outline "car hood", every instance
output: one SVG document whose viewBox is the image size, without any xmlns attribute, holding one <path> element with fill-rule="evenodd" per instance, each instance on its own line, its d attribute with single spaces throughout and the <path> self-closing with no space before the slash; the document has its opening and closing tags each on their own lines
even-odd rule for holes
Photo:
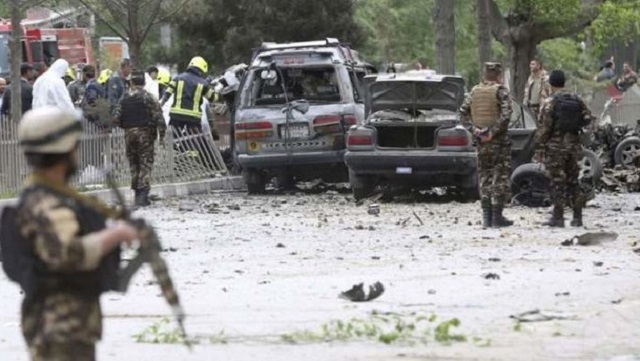
<svg viewBox="0 0 640 361">
<path fill-rule="evenodd" d="M 382 110 L 420 109 L 425 110 L 440 109 L 455 112 L 459 109 L 464 99 L 464 83 L 463 79 L 456 77 L 444 77 L 440 79 L 432 81 L 419 80 L 385 81 L 373 82 L 367 85 L 365 101 L 365 109 L 367 116 L 372 113 Z"/>
</svg>

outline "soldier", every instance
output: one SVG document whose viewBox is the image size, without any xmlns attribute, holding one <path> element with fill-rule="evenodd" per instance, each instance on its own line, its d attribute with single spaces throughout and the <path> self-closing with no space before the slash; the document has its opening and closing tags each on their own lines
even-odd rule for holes
<svg viewBox="0 0 640 361">
<path fill-rule="evenodd" d="M 540 106 L 543 104 L 545 99 L 549 96 L 550 92 L 546 71 L 542 68 L 542 64 L 539 60 L 535 59 L 530 62 L 530 74 L 524 92 L 524 104 L 533 112 L 536 119 L 539 117 Z"/>
<path fill-rule="evenodd" d="M 478 142 L 477 150 L 478 158 L 478 178 L 480 190 L 484 227 L 500 227 L 510 226 L 514 223 L 503 216 L 504 203 L 508 201 L 510 192 L 509 185 L 509 178 L 511 166 L 511 145 L 508 130 L 512 111 L 509 93 L 506 87 L 502 85 L 502 68 L 500 63 L 484 63 L 484 78 L 481 84 L 474 87 L 460 109 L 462 123 L 470 127 Z"/>
<path fill-rule="evenodd" d="M 133 90 L 124 96 L 115 111 L 115 124 L 125 130 L 125 139 L 126 153 L 130 166 L 132 180 L 131 187 L 135 193 L 135 206 L 147 206 L 151 203 L 148 198 L 150 189 L 150 181 L 154 158 L 154 143 L 159 133 L 161 145 L 165 136 L 166 126 L 160 105 L 153 95 L 144 90 L 145 82 L 145 73 L 137 70 L 132 73 L 131 85 Z"/>
<path fill-rule="evenodd" d="M 550 75 L 549 80 L 551 87 L 552 95 L 544 104 L 541 110 L 540 121 L 541 125 L 536 134 L 537 149 L 543 153 L 545 167 L 552 181 L 552 195 L 554 207 L 551 219 L 543 224 L 552 227 L 564 227 L 564 210 L 567 196 L 573 209 L 573 219 L 570 226 L 582 227 L 582 211 L 585 201 L 584 197 L 579 186 L 578 177 L 579 173 L 578 158 L 582 148 L 580 136 L 583 127 L 587 126 L 592 120 L 591 112 L 583 101 L 575 94 L 565 89 L 565 73 L 560 70 L 553 70 Z"/>
<path fill-rule="evenodd" d="M 10 279 L 20 283 L 25 295 L 22 305 L 21 327 L 32 360 L 95 360 L 95 344 L 102 336 L 102 316 L 99 298 L 101 293 L 116 288 L 119 259 L 119 244 L 139 238 L 139 232 L 127 222 L 115 221 L 106 228 L 106 219 L 102 212 L 107 208 L 96 200 L 80 194 L 67 183 L 78 167 L 78 145 L 82 130 L 79 115 L 72 111 L 46 106 L 27 113 L 19 123 L 18 135 L 20 144 L 33 171 L 29 177 L 15 209 L 3 214 L 2 221 L 3 267 Z"/>
</svg>

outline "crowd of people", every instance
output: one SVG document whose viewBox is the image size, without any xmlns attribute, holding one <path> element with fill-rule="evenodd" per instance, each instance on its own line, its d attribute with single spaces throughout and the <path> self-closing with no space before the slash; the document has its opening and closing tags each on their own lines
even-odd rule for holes
<svg viewBox="0 0 640 361">
<path fill-rule="evenodd" d="M 152 66 L 144 70 L 133 69 L 130 59 L 123 59 L 115 73 L 106 68 L 98 74 L 94 65 L 83 65 L 78 77 L 65 59 L 57 59 L 45 72 L 40 73 L 29 64 L 22 64 L 21 71 L 22 114 L 41 108 L 53 107 L 68 111 L 82 110 L 84 120 L 105 131 L 115 127 L 124 128 L 126 151 L 132 176 L 131 186 L 135 193 L 135 206 L 149 206 L 150 181 L 154 158 L 154 145 L 156 141 L 164 146 L 166 123 L 162 107 L 169 103 L 168 124 L 179 134 L 186 131 L 194 134 L 202 131 L 203 102 L 214 102 L 216 95 L 207 78 L 209 65 L 202 57 L 194 57 L 185 72 L 172 78 L 168 70 Z M 0 115 L 11 116 L 11 92 L 4 79 L 0 78 Z"/>
</svg>

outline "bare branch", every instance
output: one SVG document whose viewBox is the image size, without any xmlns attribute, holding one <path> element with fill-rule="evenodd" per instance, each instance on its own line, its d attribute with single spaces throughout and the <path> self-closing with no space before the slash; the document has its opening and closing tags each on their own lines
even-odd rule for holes
<svg viewBox="0 0 640 361">
<path fill-rule="evenodd" d="M 162 17 L 158 17 L 154 22 L 153 20 L 153 25 L 154 25 L 167 22 L 169 19 L 173 17 L 177 13 L 187 4 L 188 0 L 183 0 L 180 4 L 176 5 L 172 10 L 163 16 Z"/>
<path fill-rule="evenodd" d="M 126 32 L 126 28 L 123 24 L 120 19 L 116 20 L 117 19 L 107 19 L 103 12 L 98 9 L 92 5 L 89 1 L 85 0 L 77 0 L 79 3 L 93 13 L 96 18 L 102 22 L 119 37 L 126 41 L 128 37 Z M 114 26 L 113 22 L 115 22 L 121 26 L 125 31 L 123 31 Z M 105 1 L 104 4 L 105 5 L 110 1 Z"/>
<path fill-rule="evenodd" d="M 575 21 L 571 24 L 567 26 L 560 26 L 556 23 L 548 23 L 542 22 L 533 24 L 533 33 L 537 41 L 542 41 L 574 34 L 589 26 L 598 16 L 598 8 L 606 0 L 583 0 L 580 13 Z"/>
</svg>

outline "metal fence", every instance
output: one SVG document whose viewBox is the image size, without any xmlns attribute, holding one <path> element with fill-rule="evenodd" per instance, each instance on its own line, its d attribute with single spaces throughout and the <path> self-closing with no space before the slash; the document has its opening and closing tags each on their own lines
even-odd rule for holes
<svg viewBox="0 0 640 361">
<path fill-rule="evenodd" d="M 636 121 L 640 119 L 640 87 L 636 85 L 625 92 L 622 97 L 616 102 L 608 102 L 611 98 L 604 88 L 594 92 L 590 105 L 593 115 L 599 118 L 608 116 L 612 124 L 617 125 L 625 125 L 636 126 Z"/>
<path fill-rule="evenodd" d="M 227 170 L 217 145 L 209 132 L 201 132 L 196 129 L 179 131 L 170 127 L 167 131 L 167 136 L 165 142 L 155 142 L 155 160 L 152 175 L 152 184 L 183 182 L 207 179 L 227 174 Z M 79 171 L 73 182 L 78 188 L 87 190 L 104 188 L 106 183 L 104 169 L 110 169 L 119 185 L 124 186 L 130 185 L 129 165 L 125 151 L 124 131 L 120 129 L 105 130 L 90 123 L 84 122 L 84 131 L 79 144 Z M 0 198 L 12 197 L 18 193 L 26 176 L 30 171 L 17 141 L 17 123 L 7 118 L 0 118 Z"/>
</svg>

